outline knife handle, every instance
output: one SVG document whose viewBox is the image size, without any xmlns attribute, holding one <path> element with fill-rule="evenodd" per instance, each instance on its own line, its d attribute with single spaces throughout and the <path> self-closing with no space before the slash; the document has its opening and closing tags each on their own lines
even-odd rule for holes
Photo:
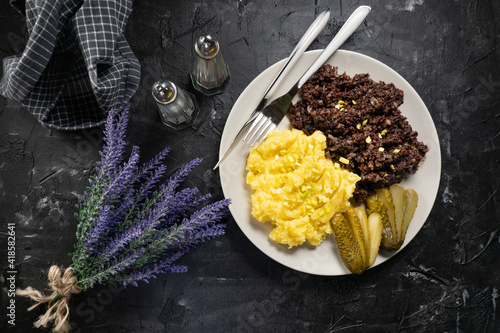
<svg viewBox="0 0 500 333">
<path fill-rule="evenodd" d="M 278 74 L 267 88 L 263 96 L 264 96 L 256 110 L 259 110 L 263 108 L 276 89 L 302 55 L 319 34 L 325 27 L 330 17 L 330 12 L 327 10 L 319 14 L 304 34 L 292 51 L 290 55 Z"/>
<path fill-rule="evenodd" d="M 368 14 L 371 10 L 371 7 L 367 6 L 360 6 L 355 10 L 347 20 L 333 39 L 299 80 L 297 85 L 299 89 L 300 88 L 335 52 L 354 32 L 364 20 Z"/>
</svg>

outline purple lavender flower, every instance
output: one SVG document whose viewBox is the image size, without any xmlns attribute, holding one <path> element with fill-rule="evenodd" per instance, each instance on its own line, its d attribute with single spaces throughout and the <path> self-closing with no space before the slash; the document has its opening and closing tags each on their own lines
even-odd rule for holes
<svg viewBox="0 0 500 333">
<path fill-rule="evenodd" d="M 141 180 L 140 179 L 148 175 L 150 175 L 156 172 L 156 170 L 160 167 L 164 167 L 164 166 L 163 162 L 166 157 L 170 151 L 170 147 L 167 147 L 163 150 L 148 162 L 143 165 L 140 169 L 137 175 L 137 179 Z"/>
<path fill-rule="evenodd" d="M 94 222 L 92 230 L 86 238 L 82 240 L 83 246 L 89 249 L 93 249 L 95 244 L 99 241 L 100 238 L 108 233 L 110 228 L 112 224 L 110 221 L 111 217 L 111 206 L 105 205 L 99 215 Z"/>
<path fill-rule="evenodd" d="M 227 199 L 206 206 L 200 210 L 192 214 L 189 218 L 184 218 L 181 224 L 174 224 L 169 228 L 158 231 L 151 240 L 152 246 L 148 247 L 146 255 L 150 258 L 158 258 L 163 252 L 181 248 L 189 248 L 204 241 L 224 234 L 224 225 L 216 223 L 228 214 L 228 206 L 231 200 Z"/>
<path fill-rule="evenodd" d="M 139 161 L 139 148 L 135 146 L 132 149 L 131 156 L 127 163 L 121 168 L 118 171 L 115 175 L 109 177 L 110 181 L 105 187 L 102 195 L 105 200 L 109 202 L 114 202 L 121 197 L 121 196 L 126 190 L 130 185 L 131 182 L 135 177 L 138 167 L 137 165 Z"/>
<path fill-rule="evenodd" d="M 101 160 L 97 169 L 101 174 L 105 175 L 109 174 L 116 169 L 123 159 L 123 154 L 125 150 L 126 146 L 124 139 L 126 128 L 128 124 L 128 120 L 129 104 L 122 111 L 115 116 L 115 110 L 110 110 L 105 127 L 104 138 L 105 144 L 101 156 Z"/>
<path fill-rule="evenodd" d="M 187 267 L 182 265 L 176 265 L 174 262 L 182 257 L 189 250 L 185 248 L 175 252 L 169 253 L 162 259 L 147 265 L 131 270 L 127 275 L 122 274 L 118 277 L 118 281 L 124 286 L 131 284 L 137 287 L 137 281 L 141 281 L 148 282 L 148 280 L 152 278 L 156 278 L 156 275 L 160 273 L 179 273 L 187 271 Z"/>
<path fill-rule="evenodd" d="M 71 254 L 73 261 L 72 267 L 79 278 L 79 283 L 86 288 L 98 283 L 116 283 L 137 285 L 138 281 L 147 281 L 160 273 L 186 272 L 187 267 L 174 263 L 197 244 L 224 234 L 224 224 L 219 222 L 228 214 L 229 200 L 222 200 L 195 210 L 210 198 L 210 194 L 200 195 L 197 188 L 187 188 L 177 191 L 178 186 L 202 160 L 197 158 L 192 160 L 173 173 L 163 185 L 157 185 L 166 172 L 164 161 L 170 149 L 166 148 L 148 162 L 139 167 L 139 147 L 133 147 L 130 158 L 125 162 L 123 157 L 126 147 L 124 138 L 128 120 L 128 106 L 119 112 L 110 111 L 105 128 L 104 145 L 95 175 L 90 178 L 90 185 L 85 192 L 85 199 L 79 204 L 77 236 L 75 252 Z"/>
<path fill-rule="evenodd" d="M 134 211 L 134 209 L 140 207 L 140 203 L 151 193 L 151 191 L 164 174 L 166 170 L 166 166 L 162 164 L 158 164 L 158 157 L 151 161 L 147 167 L 144 167 L 139 170 L 133 182 L 133 186 L 131 186 L 123 198 L 118 204 L 114 214 L 114 220 L 120 220 L 126 216 L 127 212 Z M 159 156 L 161 162 L 164 158 L 163 154 L 167 154 L 169 150 L 167 147 Z"/>
<path fill-rule="evenodd" d="M 168 202 L 168 212 L 162 220 L 162 227 L 164 228 L 169 226 L 176 222 L 180 222 L 187 213 L 200 205 L 212 196 L 208 194 L 202 196 L 198 196 L 199 190 L 196 188 L 188 188 L 182 190 L 175 194 L 174 198 Z"/>
<path fill-rule="evenodd" d="M 114 277 L 129 267 L 140 257 L 145 253 L 145 249 L 139 249 L 138 251 L 124 255 L 117 261 L 110 265 L 105 265 L 101 266 L 101 270 L 87 277 L 79 279 L 79 283 L 84 286 L 92 286 L 96 283 L 112 282 Z"/>
</svg>

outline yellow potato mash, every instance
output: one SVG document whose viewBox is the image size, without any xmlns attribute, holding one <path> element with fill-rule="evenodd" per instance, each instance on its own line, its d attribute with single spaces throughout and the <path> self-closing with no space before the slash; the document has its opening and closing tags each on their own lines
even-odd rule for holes
<svg viewBox="0 0 500 333">
<path fill-rule="evenodd" d="M 325 157 L 326 139 L 324 135 L 318 131 L 308 136 L 298 129 L 279 131 L 275 130 L 270 132 L 266 140 L 256 149 L 252 149 L 247 160 L 247 182 L 255 192 L 252 195 L 252 215 L 261 222 L 272 222 L 274 227 L 269 236 L 273 241 L 293 247 L 302 244 L 306 241 L 315 246 L 319 245 L 326 236 L 333 233 L 330 221 L 333 215 L 345 211 L 350 205 L 349 200 L 360 177 L 355 174 L 341 168 Z"/>
</svg>

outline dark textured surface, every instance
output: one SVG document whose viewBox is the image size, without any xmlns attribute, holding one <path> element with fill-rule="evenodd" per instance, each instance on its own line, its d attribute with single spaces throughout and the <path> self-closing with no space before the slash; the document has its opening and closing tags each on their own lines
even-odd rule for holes
<svg viewBox="0 0 500 333">
<path fill-rule="evenodd" d="M 417 237 L 397 256 L 360 276 L 321 277 L 297 273 L 272 261 L 253 246 L 242 233 L 232 218 L 227 218 L 227 235 L 196 248 L 181 260 L 190 267 L 188 273 L 180 275 L 162 275 L 150 283 L 121 290 L 100 286 L 71 299 L 71 320 L 77 332 L 500 332 L 499 290 L 500 286 L 499 180 L 500 110 L 500 4 L 499 0 L 471 1 L 407 0 L 331 1 L 274 0 L 238 1 L 169 1 L 137 0 L 127 28 L 127 37 L 142 66 L 142 83 L 133 100 L 128 142 L 142 147 L 143 158 L 151 157 L 167 144 L 173 148 L 167 163 L 171 170 L 195 157 L 203 157 L 204 161 L 191 175 L 188 182 L 222 199 L 218 173 L 211 170 L 217 159 L 219 143 L 226 119 L 237 97 L 255 77 L 273 63 L 287 56 L 315 15 L 328 7 L 333 12 L 329 24 L 312 47 L 323 48 L 354 8 L 361 4 L 373 6 L 365 24 L 342 46 L 382 61 L 401 74 L 419 93 L 430 111 L 438 130 L 442 152 L 442 172 L 439 193 L 429 218 Z M 68 133 L 45 129 L 20 105 L 0 97 L 0 253 L 2 272 L 0 331 L 29 332 L 40 311 L 26 312 L 29 302 L 16 298 L 16 327 L 7 327 L 6 226 L 9 221 L 16 224 L 17 287 L 45 288 L 47 269 L 53 264 L 69 266 L 75 231 L 74 205 L 82 195 L 102 144 L 100 130 Z M 159 78 L 167 78 L 192 91 L 189 79 L 193 41 L 207 31 L 218 37 L 233 77 L 223 94 L 208 98 L 197 95 L 201 110 L 195 126 L 178 133 L 170 132 L 162 126 L 150 94 L 151 84 Z M 22 52 L 26 38 L 22 17 L 4 1 L 0 5 L 0 58 Z"/>
</svg>

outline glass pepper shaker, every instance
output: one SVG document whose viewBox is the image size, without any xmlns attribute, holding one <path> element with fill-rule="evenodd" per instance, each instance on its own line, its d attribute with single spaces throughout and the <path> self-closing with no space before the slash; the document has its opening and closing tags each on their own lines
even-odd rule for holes
<svg viewBox="0 0 500 333">
<path fill-rule="evenodd" d="M 163 80 L 153 83 L 152 94 L 157 104 L 159 113 L 162 121 L 165 125 L 173 129 L 178 130 L 185 128 L 193 124 L 199 109 L 194 95 L 178 87 L 173 83 L 167 80 Z"/>
<path fill-rule="evenodd" d="M 223 92 L 230 78 L 230 74 L 229 69 L 225 62 L 217 40 L 216 40 L 210 35 L 206 35 L 199 38 L 194 45 L 195 51 L 193 68 L 190 74 L 192 83 L 194 88 L 206 95 L 213 95 Z"/>
</svg>

